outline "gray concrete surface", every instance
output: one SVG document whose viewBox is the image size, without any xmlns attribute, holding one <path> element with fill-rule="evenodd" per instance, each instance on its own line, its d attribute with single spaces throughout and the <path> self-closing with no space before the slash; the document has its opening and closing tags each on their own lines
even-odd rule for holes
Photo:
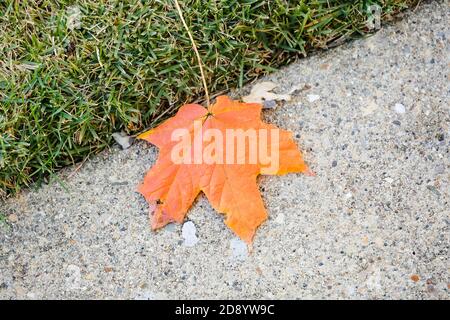
<svg viewBox="0 0 450 320">
<path fill-rule="evenodd" d="M 214 212 L 204 197 L 199 197 L 189 214 L 197 239 L 192 240 L 192 225 L 183 233 L 181 225 L 171 225 L 156 233 L 149 231 L 147 205 L 135 188 L 156 158 L 157 149 L 141 142 L 122 152 L 116 148 L 92 159 L 75 172 L 70 167 L 60 174 L 65 185 L 53 184 L 34 191 L 25 192 L 1 205 L 0 210 L 8 215 L 8 225 L 0 226 L 0 297 L 4 299 L 19 298 L 124 298 L 128 299 L 187 298 L 265 298 L 448 299 L 450 290 L 448 253 L 449 243 L 449 141 L 449 12 L 448 1 L 421 5 L 417 11 L 408 13 L 403 20 L 385 28 L 372 37 L 354 42 L 300 61 L 266 78 L 280 84 L 279 93 L 299 88 L 291 102 L 264 113 L 266 120 L 293 131 L 307 161 L 318 176 L 291 175 L 280 177 L 260 177 L 260 187 L 271 218 L 258 230 L 251 253 L 225 226 L 222 216 Z"/>
</svg>

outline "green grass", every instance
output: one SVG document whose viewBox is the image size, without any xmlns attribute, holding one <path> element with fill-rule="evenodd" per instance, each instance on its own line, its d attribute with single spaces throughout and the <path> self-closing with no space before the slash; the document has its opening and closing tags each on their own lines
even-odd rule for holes
<svg viewBox="0 0 450 320">
<path fill-rule="evenodd" d="M 33 182 L 43 182 L 58 169 L 76 162 L 93 153 L 99 152 L 111 143 L 111 133 L 122 129 L 130 133 L 136 133 L 157 123 L 171 114 L 182 104 L 203 97 L 203 92 L 197 63 L 186 32 L 181 25 L 172 1 L 106 0 L 57 1 L 43 0 L 0 0 L 0 196 L 14 193 Z M 204 63 L 210 91 L 215 93 L 241 85 L 318 48 L 326 48 L 331 43 L 360 36 L 368 32 L 366 25 L 368 6 L 377 2 L 382 6 L 383 18 L 387 18 L 404 9 L 415 5 L 418 0 L 348 1 L 336 0 L 272 1 L 250 0 L 243 1 L 229 0 L 180 0 L 188 24 L 192 30 Z M 67 18 L 73 11 L 67 9 L 76 2 L 82 14 L 79 28 L 69 29 Z"/>
</svg>

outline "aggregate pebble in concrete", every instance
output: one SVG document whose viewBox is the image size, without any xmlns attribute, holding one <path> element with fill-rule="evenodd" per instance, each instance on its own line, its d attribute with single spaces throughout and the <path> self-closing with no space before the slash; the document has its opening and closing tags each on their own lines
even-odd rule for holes
<svg viewBox="0 0 450 320">
<path fill-rule="evenodd" d="M 184 239 L 184 243 L 182 243 L 186 246 L 191 247 L 196 245 L 198 241 L 198 239 L 196 235 L 196 228 L 192 221 L 188 221 L 183 224 L 182 231 L 182 236 Z"/>
<path fill-rule="evenodd" d="M 294 92 L 291 102 L 263 112 L 266 120 L 292 131 L 307 161 L 318 176 L 292 175 L 260 178 L 260 187 L 270 218 L 258 231 L 252 248 L 247 252 L 223 222 L 223 217 L 214 211 L 203 196 L 199 197 L 189 214 L 189 219 L 195 226 L 198 242 L 189 247 L 185 246 L 180 225 L 172 225 L 156 233 L 150 231 L 148 223 L 148 206 L 135 189 L 156 158 L 157 149 L 140 141 L 123 152 L 117 148 L 93 158 L 68 179 L 73 167 L 62 173 L 64 186 L 53 184 L 34 191 L 25 192 L 1 205 L 0 211 L 9 215 L 8 225 L 0 226 L 0 297 L 4 299 L 81 298 L 119 299 L 236 298 L 264 299 L 269 298 L 356 298 L 449 299 L 449 149 L 450 137 L 449 92 L 448 1 L 425 4 L 396 24 L 383 29 L 375 35 L 302 60 L 264 79 L 280 84 L 279 92 Z M 404 105 L 404 112 L 395 112 L 395 104 Z M 319 100 L 309 102 L 308 95 L 320 96 Z"/>
</svg>

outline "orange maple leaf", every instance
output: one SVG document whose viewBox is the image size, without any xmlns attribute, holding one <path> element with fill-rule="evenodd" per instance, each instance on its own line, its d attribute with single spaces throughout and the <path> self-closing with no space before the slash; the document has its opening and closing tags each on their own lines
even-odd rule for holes
<svg viewBox="0 0 450 320">
<path fill-rule="evenodd" d="M 188 104 L 181 107 L 175 116 L 167 120 L 159 126 L 142 134 L 138 137 L 159 147 L 159 156 L 156 163 L 147 174 L 138 190 L 149 203 L 153 211 L 150 224 L 154 230 L 172 222 L 182 223 L 188 210 L 200 191 L 204 193 L 215 210 L 226 215 L 225 223 L 244 241 L 251 243 L 257 227 L 268 218 L 256 181 L 258 174 L 273 174 L 280 175 L 290 172 L 310 172 L 292 138 L 291 133 L 261 121 L 260 116 L 262 105 L 254 103 L 243 103 L 231 100 L 226 96 L 220 96 L 215 103 L 207 109 L 197 104 Z"/>
</svg>

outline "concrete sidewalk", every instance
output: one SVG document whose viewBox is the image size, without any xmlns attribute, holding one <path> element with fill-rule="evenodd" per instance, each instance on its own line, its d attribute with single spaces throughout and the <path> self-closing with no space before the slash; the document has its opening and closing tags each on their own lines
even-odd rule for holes
<svg viewBox="0 0 450 320">
<path fill-rule="evenodd" d="M 148 223 L 148 205 L 134 190 L 156 158 L 157 149 L 141 141 L 123 152 L 115 148 L 87 162 L 76 172 L 70 167 L 61 174 L 66 189 L 57 183 L 24 193 L 0 206 L 0 211 L 8 215 L 8 225 L 0 225 L 0 298 L 101 298 L 151 299 L 206 298 L 303 298 L 354 298 L 449 299 L 450 283 L 448 252 L 449 245 L 450 179 L 449 38 L 449 4 L 445 1 L 421 5 L 416 12 L 409 12 L 403 20 L 385 28 L 372 37 L 354 42 L 300 61 L 265 78 L 280 85 L 279 93 L 298 88 L 292 101 L 269 111 L 264 111 L 265 120 L 292 131 L 309 164 L 318 176 L 293 175 L 260 178 L 260 187 L 270 218 L 257 232 L 251 254 L 224 224 L 222 216 L 214 211 L 203 196 L 199 197 L 188 216 L 196 228 L 197 244 L 186 247 L 181 225 L 171 225 L 156 233 L 150 231 Z"/>
</svg>

